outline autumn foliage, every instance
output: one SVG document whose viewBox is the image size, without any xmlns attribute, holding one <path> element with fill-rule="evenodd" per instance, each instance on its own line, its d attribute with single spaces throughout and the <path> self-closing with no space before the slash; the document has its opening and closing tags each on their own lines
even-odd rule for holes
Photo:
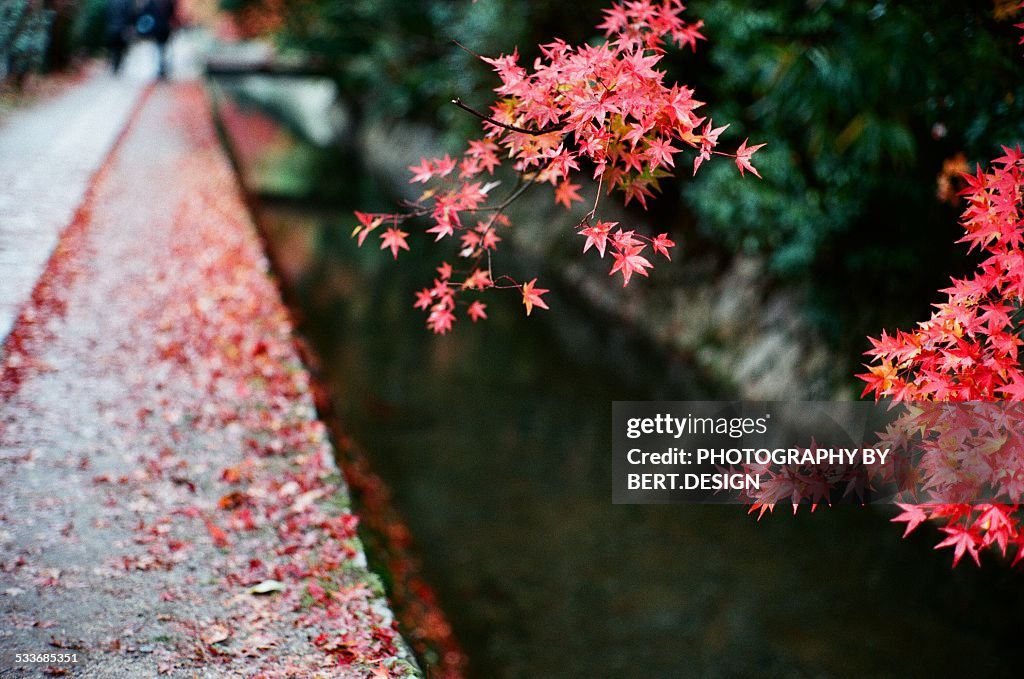
<svg viewBox="0 0 1024 679">
<path fill-rule="evenodd" d="M 693 149 L 692 173 L 715 154 L 732 157 L 740 172 L 760 176 L 750 158 L 763 144 L 749 145 L 746 139 L 733 154 L 716 149 L 723 130 L 697 113 L 702 104 L 686 85 L 665 83 L 665 73 L 657 68 L 669 44 L 696 49 L 702 23 L 683 20 L 684 5 L 677 0 L 637 0 L 613 5 L 598 28 L 606 34 L 604 43 L 576 46 L 559 39 L 540 47 L 541 56 L 529 67 L 520 64 L 518 51 L 495 58 L 479 57 L 498 74 L 497 100 L 483 113 L 457 99 L 452 103 L 483 120 L 483 136 L 469 141 L 461 155 L 426 158 L 410 167 L 412 184 L 425 184 L 425 190 L 400 213 L 355 213 L 359 223 L 352 233 L 361 247 L 373 233 L 396 260 L 418 227 L 435 241 L 456 240 L 459 266 L 442 261 L 432 284 L 417 292 L 414 306 L 426 312 L 428 329 L 442 334 L 451 330 L 460 310 L 474 322 L 488 318 L 480 294 L 495 287 L 518 290 L 527 314 L 548 307 L 536 278 L 524 282 L 494 272 L 493 256 L 511 223 L 505 209 L 533 185 L 550 185 L 554 202 L 571 211 L 583 202 L 581 173 L 598 184 L 594 203 L 583 207 L 575 231 L 585 239 L 581 250 L 610 256 L 609 275 L 621 274 L 623 287 L 636 275 L 647 277 L 658 257 L 670 258 L 675 244 L 666 233 L 649 235 L 597 216 L 602 196 L 620 192 L 626 205 L 635 200 L 644 209 L 659 189 L 659 181 L 675 171 L 678 154 Z M 990 171 L 965 176 L 964 242 L 985 256 L 974 275 L 953 282 L 933 316 L 913 330 L 873 339 L 864 393 L 901 402 L 1024 401 L 1024 376 L 1018 358 L 1024 289 L 1024 222 L 1021 211 L 1024 160 L 1019 149 L 1006 149 Z M 915 476 L 906 484 L 906 469 L 889 468 L 870 482 L 891 482 L 901 473 L 902 488 L 926 489 L 934 502 L 911 497 L 895 521 L 906 523 L 908 533 L 927 518 L 940 521 L 947 536 L 937 547 L 954 547 L 954 565 L 967 553 L 978 562 L 980 549 L 994 545 L 1004 556 L 1016 545 L 1015 563 L 1024 559 L 1024 537 L 1017 500 L 1024 489 L 1024 443 L 1005 422 L 1018 411 L 960 412 L 967 419 L 936 417 L 936 411 L 911 410 L 891 433 L 921 427 L 924 434 L 914 442 Z M 751 499 L 755 509 L 763 510 L 791 497 L 827 502 L 828 486 L 818 478 L 799 478 L 786 474 L 770 481 L 767 494 Z M 826 470 L 864 491 L 862 470 Z M 511 170 L 515 185 L 502 190 L 502 180 Z M 999 498 L 982 505 L 970 497 Z"/>
<path fill-rule="evenodd" d="M 404 212 L 384 214 L 356 212 L 359 223 L 353 233 L 360 246 L 375 231 L 381 246 L 395 257 L 408 248 L 412 225 L 425 220 L 424 232 L 437 241 L 457 238 L 458 267 L 443 261 L 432 284 L 416 294 L 415 306 L 427 312 L 427 328 L 442 334 L 452 329 L 458 307 L 475 322 L 488 317 L 479 293 L 494 288 L 516 289 L 527 312 L 548 308 L 536 278 L 524 283 L 493 271 L 493 255 L 502 239 L 500 233 L 512 225 L 505 209 L 533 185 L 550 185 L 556 203 L 570 210 L 582 201 L 580 175 L 587 174 L 598 183 L 597 198 L 576 224 L 585 252 L 593 248 L 600 257 L 611 255 L 610 275 L 620 274 L 625 287 L 634 274 L 647 277 L 657 256 L 668 259 L 675 244 L 666 233 L 650 236 L 597 217 L 601 193 L 622 192 L 625 204 L 635 201 L 644 207 L 659 189 L 659 182 L 675 169 L 677 156 L 687 147 L 695 151 L 693 173 L 714 154 L 732 156 L 741 173 L 748 171 L 759 176 L 750 158 L 762 145 L 742 144 L 733 155 L 716 150 L 719 136 L 727 126 L 715 127 L 711 120 L 695 113 L 702 104 L 687 85 L 665 84 L 665 73 L 657 68 L 668 43 L 696 49 L 702 23 L 683 20 L 684 5 L 679 0 L 637 0 L 611 6 L 599 27 L 607 38 L 602 44 L 574 46 L 559 39 L 540 47 L 541 55 L 529 69 L 519 63 L 518 51 L 495 58 L 479 57 L 499 75 L 498 98 L 484 114 L 456 99 L 454 104 L 483 120 L 483 137 L 471 140 L 460 157 L 424 158 L 411 168 L 411 183 L 423 183 L 428 187 Z M 510 169 L 516 178 L 513 187 L 501 191 L 500 168 Z"/>
<path fill-rule="evenodd" d="M 1004 154 L 993 161 L 993 169 L 964 175 L 966 205 L 961 222 L 966 234 L 959 240 L 984 256 L 973 275 L 953 280 L 932 316 L 912 330 L 872 339 L 871 364 L 861 377 L 867 384 L 863 393 L 909 403 L 924 401 L 989 402 L 997 400 L 1024 401 L 1024 373 L 1019 363 L 1020 331 L 1024 294 L 1024 159 L 1019 148 L 1003 148 Z M 926 519 L 938 520 L 947 536 L 937 547 L 954 547 L 954 564 L 968 553 L 977 563 L 980 548 L 995 545 L 1004 556 L 1011 544 L 1017 547 L 1014 564 L 1024 559 L 1024 540 L 1018 501 L 1024 488 L 1024 417 L 1021 410 L 1000 408 L 998 426 L 986 415 L 966 423 L 945 419 L 928 424 L 937 433 L 924 448 L 919 461 L 921 481 L 926 487 L 942 487 L 965 496 L 962 503 L 901 504 L 904 512 L 894 520 L 907 523 L 907 534 Z M 1008 503 L 971 505 L 968 491 L 992 490 Z"/>
<path fill-rule="evenodd" d="M 984 255 L 973 275 L 953 280 L 932 316 L 911 331 L 883 332 L 867 353 L 873 360 L 859 377 L 867 383 L 863 394 L 892 401 L 892 423 L 870 443 L 894 451 L 890 463 L 869 470 L 862 465 L 795 465 L 747 469 L 762 475 L 761 488 L 744 495 L 754 512 L 764 513 L 778 505 L 831 504 L 839 494 L 863 502 L 869 492 L 876 498 L 895 502 L 903 511 L 892 520 L 906 524 L 904 537 L 928 519 L 937 521 L 946 535 L 935 548 L 954 548 L 954 566 L 967 554 L 978 564 L 982 548 L 995 547 L 1005 558 L 1014 549 L 1013 564 L 1024 561 L 1024 534 L 1020 501 L 1024 490 L 1024 373 L 1018 360 L 1024 289 L 1024 156 L 1019 148 L 1004 148 L 1004 155 L 994 160 L 992 170 L 963 175 L 966 206 L 961 221 L 966 233 L 960 241 Z"/>
</svg>

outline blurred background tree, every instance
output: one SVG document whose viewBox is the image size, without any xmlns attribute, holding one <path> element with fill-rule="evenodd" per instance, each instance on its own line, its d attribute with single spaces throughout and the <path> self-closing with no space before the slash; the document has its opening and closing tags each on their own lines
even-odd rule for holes
<svg viewBox="0 0 1024 679">
<path fill-rule="evenodd" d="M 592 32 L 590 19 L 599 15 L 597 2 L 576 0 L 563 3 L 531 2 L 527 0 L 490 0 L 474 3 L 464 0 L 432 0 L 417 2 L 398 0 L 355 0 L 347 3 L 322 0 L 221 0 L 221 7 L 238 16 L 243 32 L 271 31 L 284 55 L 303 54 L 310 64 L 332 77 L 359 121 L 365 114 L 386 120 L 411 120 L 433 124 L 453 150 L 478 128 L 480 122 L 449 104 L 454 95 L 479 95 L 482 107 L 494 83 L 493 72 L 466 50 L 487 56 L 511 50 L 517 45 L 531 59 L 537 43 L 557 34 L 567 37 L 582 31 L 585 37 Z M 467 48 L 456 47 L 454 39 Z"/>
<path fill-rule="evenodd" d="M 1024 79 L 1014 23 L 1017 2 L 900 3 L 881 0 L 787 0 L 763 9 L 743 0 L 698 1 L 693 10 L 706 20 L 708 69 L 699 72 L 712 110 L 740 126 L 742 135 L 770 142 L 759 156 L 765 182 L 743 183 L 724 167 L 712 167 L 683 188 L 703 232 L 737 252 L 759 253 L 769 259 L 773 272 L 784 278 L 808 277 L 815 282 L 817 314 L 831 319 L 827 326 L 858 341 L 872 325 L 896 323 L 907 308 L 934 301 L 933 285 L 966 268 L 962 249 L 952 246 L 958 207 L 956 173 L 990 157 L 1002 145 L 1024 141 Z M 891 309 L 893 314 L 876 317 L 878 307 Z"/>
<path fill-rule="evenodd" d="M 100 53 L 105 47 L 106 0 L 1 0 L 0 5 L 0 84 L 7 82 L 18 85 L 32 72 L 51 73 L 69 69 L 79 57 Z"/>
<path fill-rule="evenodd" d="M 49 40 L 49 30 L 53 20 L 54 12 L 46 7 L 40 0 L 5 0 L 0 5 L 0 83 L 10 80 L 18 84 L 31 71 L 39 69 L 44 63 Z"/>
<path fill-rule="evenodd" d="M 329 0 L 220 0 L 221 7 L 235 15 L 244 33 L 268 32 L 285 55 L 304 54 L 309 63 L 337 80 L 348 103 L 358 106 L 362 113 L 384 119 L 408 119 L 435 124 L 454 150 L 463 144 L 466 136 L 479 130 L 479 121 L 450 105 L 453 96 L 476 97 L 483 108 L 490 102 L 489 94 L 496 81 L 492 70 L 469 52 L 492 56 L 518 48 L 526 64 L 538 53 L 536 44 L 550 41 L 555 36 L 579 42 L 600 38 L 593 26 L 600 22 L 601 10 L 610 4 L 594 0 L 569 0 L 562 2 L 523 0 L 430 0 L 411 2 L 399 0 L 354 0 L 346 3 Z"/>
<path fill-rule="evenodd" d="M 71 38 L 76 47 L 88 53 L 97 53 L 106 47 L 106 12 L 107 0 L 83 0 L 80 4 L 77 12 L 74 17 L 71 30 Z"/>
</svg>

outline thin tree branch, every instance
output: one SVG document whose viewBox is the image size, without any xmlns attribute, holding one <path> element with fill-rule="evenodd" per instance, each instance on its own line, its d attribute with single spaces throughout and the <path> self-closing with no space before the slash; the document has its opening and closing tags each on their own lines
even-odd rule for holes
<svg viewBox="0 0 1024 679">
<path fill-rule="evenodd" d="M 457 40 L 453 39 L 450 42 L 481 61 L 485 61 L 482 56 L 474 52 L 465 46 Z"/>
<path fill-rule="evenodd" d="M 562 130 L 565 124 L 560 124 L 546 127 L 539 130 L 531 130 L 503 123 L 500 122 L 482 113 L 463 103 L 459 98 L 451 99 L 451 103 L 484 121 L 504 129 L 515 132 L 534 136 L 538 136 Z"/>
</svg>

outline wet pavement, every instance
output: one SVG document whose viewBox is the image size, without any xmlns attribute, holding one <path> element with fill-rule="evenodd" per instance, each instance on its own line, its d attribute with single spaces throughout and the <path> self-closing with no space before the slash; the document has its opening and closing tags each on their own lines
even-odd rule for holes
<svg viewBox="0 0 1024 679">
<path fill-rule="evenodd" d="M 130 105 L 141 89 L 97 76 L 64 96 L 8 119 L 0 130 L 4 205 L 0 212 L 0 294 L 7 319 L 20 308 L 0 355 L 0 676 L 169 677 L 224 676 L 414 676 L 377 578 L 367 571 L 353 516 L 291 334 L 292 330 L 233 175 L 213 130 L 206 95 L 197 84 L 158 84 L 144 91 L 134 112 Z M 118 142 L 119 121 L 132 120 Z"/>
<path fill-rule="evenodd" d="M 84 196 L 90 180 L 105 159 L 145 86 L 145 81 L 137 78 L 118 78 L 95 67 L 88 77 L 59 96 L 31 107 L 13 112 L 0 122 L 0 341 L 9 333 L 19 309 L 28 299 L 63 230 L 71 221 Z"/>
</svg>

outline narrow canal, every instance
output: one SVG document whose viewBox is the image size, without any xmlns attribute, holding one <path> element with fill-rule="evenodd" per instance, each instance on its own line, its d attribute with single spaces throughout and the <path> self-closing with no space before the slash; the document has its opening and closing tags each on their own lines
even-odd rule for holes
<svg viewBox="0 0 1024 679">
<path fill-rule="evenodd" d="M 684 380 L 663 378 L 686 371 L 656 361 L 647 373 L 626 382 L 602 345 L 608 343 L 576 312 L 523 317 L 516 299 L 493 299 L 490 321 L 437 338 L 424 330 L 420 313 L 412 309 L 413 291 L 429 277 L 434 258 L 405 253 L 399 266 L 379 251 L 354 247 L 351 212 L 373 198 L 357 196 L 329 209 L 264 200 L 257 211 L 284 282 L 301 306 L 304 333 L 319 355 L 343 424 L 393 491 L 394 501 L 413 534 L 428 579 L 435 588 L 478 677 L 717 677 L 750 676 L 829 677 L 906 676 L 910 659 L 918 676 L 1007 675 L 1020 636 L 1015 623 L 1024 601 L 1024 578 L 990 557 L 983 572 L 966 562 L 953 571 L 948 551 L 933 552 L 938 533 L 930 527 L 903 541 L 888 509 L 840 508 L 790 516 L 784 511 L 758 522 L 739 507 L 667 506 L 614 506 L 610 500 L 610 409 L 612 400 L 693 397 Z M 572 303 L 555 291 L 552 309 Z M 620 355 L 637 351 L 623 344 Z"/>
</svg>

